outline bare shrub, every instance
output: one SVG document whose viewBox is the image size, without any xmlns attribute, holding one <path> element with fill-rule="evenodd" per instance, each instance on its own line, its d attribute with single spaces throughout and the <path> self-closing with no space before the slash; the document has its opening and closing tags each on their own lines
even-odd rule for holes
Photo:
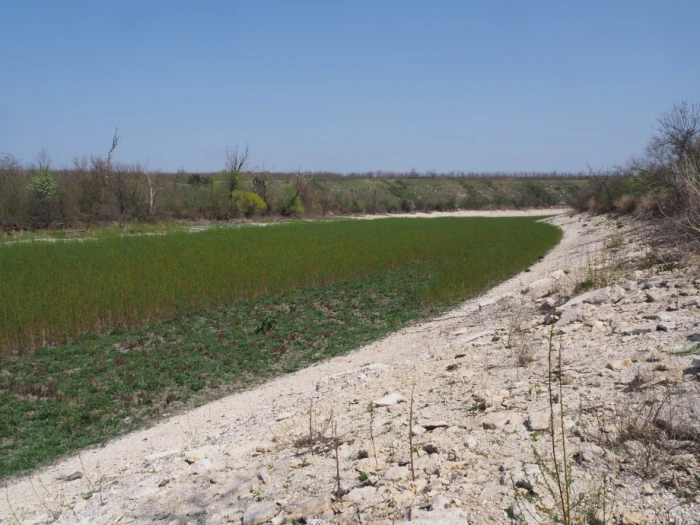
<svg viewBox="0 0 700 525">
<path fill-rule="evenodd" d="M 632 195 L 626 194 L 621 196 L 614 202 L 614 209 L 620 213 L 629 214 L 635 211 L 637 204 L 637 199 Z"/>
<path fill-rule="evenodd" d="M 548 451 L 544 455 L 533 447 L 536 472 L 530 476 L 524 468 L 525 478 L 520 480 L 512 480 L 515 498 L 515 502 L 511 510 L 514 517 L 522 522 L 548 523 L 570 525 L 582 525 L 594 522 L 605 524 L 609 523 L 611 488 L 607 475 L 603 474 L 601 485 L 586 487 L 576 483 L 573 470 L 574 466 L 565 433 L 563 380 L 562 367 L 562 344 L 554 345 L 554 328 L 552 327 L 549 334 L 547 358 L 548 370 L 547 390 L 549 410 Z M 548 496 L 549 503 L 546 498 L 538 498 L 538 496 Z"/>
<path fill-rule="evenodd" d="M 637 201 L 635 211 L 635 215 L 641 218 L 648 218 L 663 216 L 663 204 L 662 206 L 663 199 L 661 199 L 656 191 L 651 190 L 640 197 Z"/>
<path fill-rule="evenodd" d="M 635 396 L 617 404 L 610 410 L 599 407 L 592 410 L 594 424 L 583 427 L 586 436 L 604 448 L 617 451 L 622 457 L 625 468 L 645 479 L 654 478 L 668 468 L 669 450 L 667 436 L 657 425 L 658 414 L 668 405 L 671 394 L 668 389 L 660 395 Z"/>
<path fill-rule="evenodd" d="M 531 363 L 535 361 L 535 351 L 534 346 L 528 338 L 520 337 L 518 343 L 513 349 L 514 358 L 518 367 L 527 367 Z"/>
<path fill-rule="evenodd" d="M 334 438 L 332 433 L 334 422 L 334 410 L 331 408 L 324 414 L 314 407 L 313 399 L 310 400 L 308 434 L 299 438 L 295 442 L 295 446 L 299 449 L 306 449 L 311 455 L 328 452 L 334 447 Z"/>
</svg>

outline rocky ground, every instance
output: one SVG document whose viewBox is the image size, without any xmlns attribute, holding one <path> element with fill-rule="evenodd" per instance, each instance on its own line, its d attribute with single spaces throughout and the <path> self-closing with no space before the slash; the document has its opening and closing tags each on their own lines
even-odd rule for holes
<svg viewBox="0 0 700 525">
<path fill-rule="evenodd" d="M 570 471 L 573 518 L 581 517 L 581 523 L 676 524 L 700 523 L 699 459 L 700 415 L 700 355 L 689 352 L 700 340 L 700 273 L 692 264 L 661 264 L 638 231 L 640 226 L 602 217 L 560 215 L 550 220 L 565 230 L 562 242 L 532 268 L 443 316 L 406 329 L 346 356 L 279 378 L 251 392 L 231 396 L 38 471 L 31 476 L 10 481 L 0 503 L 0 521 L 23 524 L 54 523 L 272 524 L 293 523 L 546 523 L 561 501 L 552 460 L 552 427 L 559 469 Z"/>
</svg>

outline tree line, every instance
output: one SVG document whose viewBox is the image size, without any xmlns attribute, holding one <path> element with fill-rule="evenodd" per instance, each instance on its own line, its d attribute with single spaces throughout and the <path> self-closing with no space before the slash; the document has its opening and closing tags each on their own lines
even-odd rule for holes
<svg viewBox="0 0 700 525">
<path fill-rule="evenodd" d="M 114 159 L 121 137 L 116 129 L 106 154 L 75 158 L 69 167 L 54 169 L 45 150 L 40 151 L 35 163 L 25 165 L 10 154 L 0 154 L 0 228 L 4 231 L 45 228 L 72 228 L 85 225 L 142 221 L 191 220 L 227 220 L 264 215 L 285 216 L 360 213 L 383 213 L 468 208 L 549 206 L 562 203 L 539 183 L 540 179 L 561 180 L 574 178 L 582 174 L 526 172 L 519 173 L 433 172 L 374 172 L 341 174 L 329 172 L 271 172 L 250 167 L 250 149 L 236 147 L 225 150 L 224 170 L 216 173 L 166 173 L 149 169 L 148 164 L 118 162 Z M 455 179 L 466 191 L 465 195 L 425 200 L 407 193 L 403 179 Z M 516 179 L 523 180 L 514 196 L 494 195 L 486 198 L 466 182 L 474 179 L 493 181 Z M 356 189 L 350 182 L 361 178 L 379 183 Z"/>
</svg>

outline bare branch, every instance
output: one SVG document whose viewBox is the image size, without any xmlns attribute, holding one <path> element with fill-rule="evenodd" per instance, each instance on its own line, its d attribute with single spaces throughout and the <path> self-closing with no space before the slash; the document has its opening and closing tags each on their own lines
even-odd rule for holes
<svg viewBox="0 0 700 525">
<path fill-rule="evenodd" d="M 111 170 L 112 159 L 115 151 L 118 145 L 120 137 L 118 133 L 118 127 L 115 127 L 115 131 L 112 140 L 112 144 L 107 157 L 107 167 L 108 171 Z"/>
</svg>

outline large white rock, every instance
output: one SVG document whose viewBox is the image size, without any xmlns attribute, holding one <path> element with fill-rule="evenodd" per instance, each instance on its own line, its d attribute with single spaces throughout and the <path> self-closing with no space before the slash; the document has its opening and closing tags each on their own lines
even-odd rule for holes
<svg viewBox="0 0 700 525">
<path fill-rule="evenodd" d="M 281 510 L 272 502 L 257 502 L 250 505 L 246 510 L 243 517 L 243 525 L 260 525 L 268 521 L 277 515 Z"/>
<path fill-rule="evenodd" d="M 398 393 L 392 393 L 377 400 L 373 400 L 374 406 L 379 407 L 390 406 L 399 403 L 405 402 L 405 397 Z"/>
</svg>

